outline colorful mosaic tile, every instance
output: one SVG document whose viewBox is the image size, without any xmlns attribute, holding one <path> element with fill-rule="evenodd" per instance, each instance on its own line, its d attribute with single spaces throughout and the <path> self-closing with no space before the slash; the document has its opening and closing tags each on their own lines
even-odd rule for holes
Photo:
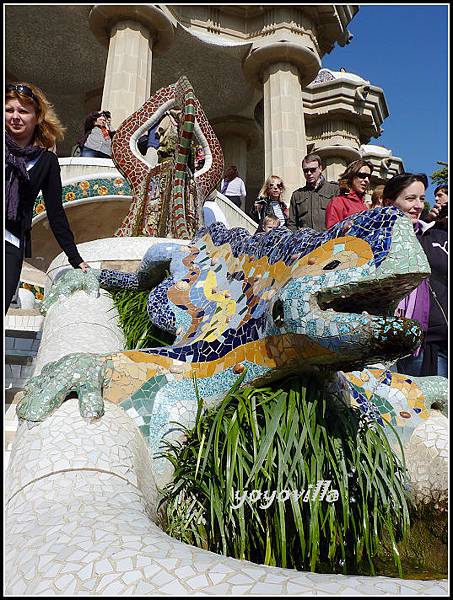
<svg viewBox="0 0 453 600">
<path fill-rule="evenodd" d="M 208 404 L 218 401 L 245 371 L 243 383 L 263 384 L 291 374 L 321 372 L 327 384 L 381 424 L 408 431 L 428 416 L 431 398 L 444 394 L 446 380 L 429 387 L 421 380 L 409 379 L 385 370 L 363 369 L 366 365 L 395 359 L 412 351 L 420 341 L 421 331 L 417 322 L 392 316 L 394 304 L 430 272 L 424 253 L 420 253 L 411 223 L 398 209 L 388 207 L 354 215 L 348 219 L 350 227 L 345 235 L 343 222 L 322 233 L 307 230 L 292 233 L 283 227 L 251 236 L 245 229 L 227 229 L 219 222 L 199 231 L 189 247 L 167 242 L 151 246 L 135 274 L 108 270 L 90 273 L 86 283 L 72 281 L 73 273 L 66 274 L 50 289 L 54 300 L 83 285 L 93 293 L 96 282 L 104 288 L 150 289 L 147 309 L 152 323 L 176 336 L 172 346 L 113 354 L 103 358 L 109 361 L 103 393 L 104 399 L 120 404 L 135 421 L 155 452 L 164 437 L 174 435 L 172 422 L 193 423 L 197 407 L 197 399 L 193 383 L 194 376 L 201 394 Z M 62 361 L 54 373 L 59 378 L 58 369 L 67 369 Z M 75 361 L 67 357 L 73 370 Z"/>
<path fill-rule="evenodd" d="M 31 283 L 20 281 L 19 284 L 19 288 L 25 289 L 31 291 L 34 295 L 36 301 L 40 302 L 43 300 L 44 296 L 44 288 L 40 286 L 29 284 Z"/>
<path fill-rule="evenodd" d="M 143 235 L 161 237 L 170 237 L 190 240 L 201 225 L 201 210 L 204 200 L 220 181 L 223 173 L 223 154 L 219 143 L 187 78 L 183 76 L 174 84 L 159 90 L 122 124 L 116 133 L 112 143 L 112 158 L 118 169 L 128 181 L 132 190 L 133 198 L 129 212 L 114 235 L 122 237 Z M 138 137 L 159 120 L 168 109 L 181 109 L 181 117 L 178 129 L 179 138 L 173 156 L 152 168 L 146 163 L 135 148 Z M 192 173 L 189 164 L 189 157 L 193 147 L 201 148 L 206 159 L 203 168 Z"/>
<path fill-rule="evenodd" d="M 113 176 L 107 176 L 90 178 L 86 178 L 64 185 L 62 189 L 62 199 L 63 205 L 69 203 L 80 200 L 96 197 L 105 197 L 107 201 L 112 196 L 131 196 L 132 192 L 128 183 L 123 177 Z M 40 192 L 35 201 L 33 213 L 33 217 L 46 211 L 42 193 Z"/>
</svg>

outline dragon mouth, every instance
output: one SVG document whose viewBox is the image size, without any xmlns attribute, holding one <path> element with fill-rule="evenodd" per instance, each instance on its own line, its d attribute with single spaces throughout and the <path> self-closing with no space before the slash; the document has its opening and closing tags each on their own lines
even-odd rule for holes
<svg viewBox="0 0 453 600">
<path fill-rule="evenodd" d="M 417 275 L 409 274 L 384 281 L 367 282 L 366 288 L 362 282 L 328 290 L 320 291 L 317 295 L 317 304 L 322 311 L 333 310 L 338 313 L 348 313 L 361 314 L 366 313 L 372 316 L 385 317 L 394 316 L 395 309 L 399 301 L 410 293 L 418 283 Z"/>
<path fill-rule="evenodd" d="M 367 361 L 395 360 L 414 351 L 421 341 L 422 331 L 419 323 L 411 319 L 395 316 L 395 310 L 399 301 L 410 293 L 422 278 L 422 274 L 411 273 L 380 281 L 366 282 L 366 288 L 363 282 L 329 290 L 320 291 L 317 295 L 318 304 L 321 311 L 336 311 L 336 321 L 342 322 L 345 316 L 349 324 L 351 314 L 361 315 L 360 320 L 363 331 L 355 333 L 367 340 Z M 347 370 L 358 365 L 363 368 L 363 351 L 359 358 L 344 351 L 342 368 Z"/>
</svg>

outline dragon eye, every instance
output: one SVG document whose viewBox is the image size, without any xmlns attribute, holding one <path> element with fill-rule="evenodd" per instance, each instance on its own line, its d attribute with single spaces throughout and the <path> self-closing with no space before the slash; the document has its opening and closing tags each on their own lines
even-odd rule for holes
<svg viewBox="0 0 453 600">
<path fill-rule="evenodd" d="M 284 317 L 283 302 L 280 300 L 276 300 L 276 301 L 273 306 L 272 311 L 272 315 L 274 322 L 277 327 L 282 327 L 284 323 Z"/>
<path fill-rule="evenodd" d="M 323 270 L 332 270 L 336 268 L 340 263 L 340 261 L 338 260 L 334 260 L 330 262 L 323 267 Z"/>
</svg>

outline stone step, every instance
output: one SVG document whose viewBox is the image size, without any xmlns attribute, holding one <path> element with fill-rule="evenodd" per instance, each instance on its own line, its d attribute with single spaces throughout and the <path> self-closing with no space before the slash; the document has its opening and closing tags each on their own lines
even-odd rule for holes
<svg viewBox="0 0 453 600">
<path fill-rule="evenodd" d="M 16 390 L 16 392 L 23 389 L 24 385 L 26 384 L 30 377 L 32 377 L 35 370 L 35 359 L 31 359 L 28 363 L 23 364 L 11 363 L 6 363 L 4 369 L 4 388 L 8 398 L 11 396 L 11 390 Z"/>
<path fill-rule="evenodd" d="M 32 353 L 29 351 L 9 350 L 5 357 L 4 361 L 5 365 L 19 365 L 24 366 L 31 365 L 36 357 L 36 352 Z"/>
<path fill-rule="evenodd" d="M 16 352 L 20 354 L 27 352 L 31 354 L 36 354 L 39 348 L 41 340 L 41 335 L 37 336 L 5 336 L 4 341 L 5 342 L 4 349 L 7 354 L 12 354 Z"/>
<path fill-rule="evenodd" d="M 7 317 L 22 316 L 42 316 L 40 311 L 39 308 L 27 309 L 18 308 L 10 306 L 10 307 L 7 312 Z"/>
<path fill-rule="evenodd" d="M 4 470 L 6 471 L 8 465 L 11 452 L 12 444 L 15 437 L 18 425 L 18 419 L 16 413 L 16 403 L 11 403 L 8 407 L 5 414 L 4 421 Z"/>
<path fill-rule="evenodd" d="M 23 387 L 12 386 L 4 390 L 5 396 L 5 409 L 7 410 L 10 404 L 13 403 L 15 397 L 18 392 L 23 391 Z"/>
<path fill-rule="evenodd" d="M 4 334 L 6 338 L 15 338 L 36 339 L 37 337 L 41 337 L 43 331 L 39 330 L 38 331 L 32 330 L 10 329 L 5 329 Z"/>
</svg>

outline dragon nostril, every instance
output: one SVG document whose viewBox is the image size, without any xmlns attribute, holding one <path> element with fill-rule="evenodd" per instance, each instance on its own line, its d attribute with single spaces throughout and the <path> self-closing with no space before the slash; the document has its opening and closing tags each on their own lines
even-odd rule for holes
<svg viewBox="0 0 453 600">
<path fill-rule="evenodd" d="M 334 260 L 330 262 L 323 267 L 323 270 L 332 270 L 336 268 L 340 263 L 340 261 L 338 260 Z"/>
<path fill-rule="evenodd" d="M 280 300 L 276 300 L 276 301 L 273 306 L 272 311 L 272 315 L 274 322 L 277 327 L 282 327 L 284 323 L 284 317 L 283 302 Z"/>
</svg>

